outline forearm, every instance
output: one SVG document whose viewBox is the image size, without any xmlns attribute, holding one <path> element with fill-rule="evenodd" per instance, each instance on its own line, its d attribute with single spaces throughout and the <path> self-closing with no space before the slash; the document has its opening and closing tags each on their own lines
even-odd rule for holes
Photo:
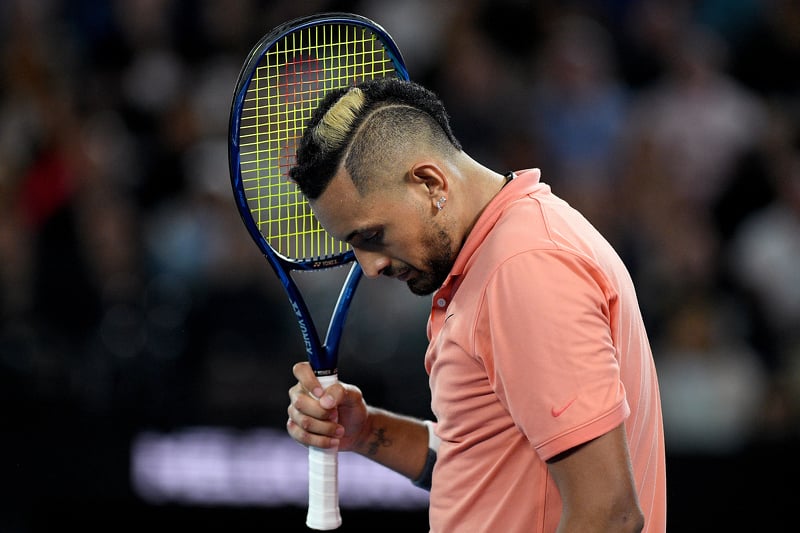
<svg viewBox="0 0 800 533">
<path fill-rule="evenodd" d="M 369 431 L 353 451 L 362 455 L 413 480 L 419 477 L 425 465 L 428 449 L 428 428 L 422 420 L 416 418 L 400 415 L 376 408 L 369 408 Z"/>
</svg>

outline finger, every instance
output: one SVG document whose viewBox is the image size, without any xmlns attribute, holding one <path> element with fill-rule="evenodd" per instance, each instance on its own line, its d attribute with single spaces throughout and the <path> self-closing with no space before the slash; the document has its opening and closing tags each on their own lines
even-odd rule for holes
<svg viewBox="0 0 800 533">
<path fill-rule="evenodd" d="M 340 443 L 340 439 L 311 434 L 304 431 L 291 420 L 287 420 L 287 430 L 290 436 L 296 441 L 305 446 L 311 446 L 319 448 L 329 448 L 338 447 Z"/>
<path fill-rule="evenodd" d="M 295 363 L 292 369 L 292 372 L 294 376 L 303 386 L 306 390 L 310 391 L 317 396 L 322 395 L 323 390 L 310 365 L 307 361 Z"/>
<path fill-rule="evenodd" d="M 304 416 L 312 419 L 330 423 L 338 423 L 338 408 L 326 409 L 322 407 L 318 400 L 307 394 L 303 394 L 295 398 L 289 405 L 289 411 L 290 417 L 298 423 L 302 422 Z M 307 427 L 304 423 L 302 427 Z"/>
<path fill-rule="evenodd" d="M 338 414 L 337 407 L 344 396 L 344 391 L 341 386 L 333 385 L 319 398 L 305 389 L 302 384 L 298 384 L 289 389 L 290 405 L 302 413 L 323 420 L 335 420 Z"/>
<path fill-rule="evenodd" d="M 344 428 L 336 422 L 321 420 L 310 417 L 298 412 L 290 412 L 289 421 L 294 424 L 300 432 L 310 435 L 320 436 L 332 438 L 337 438 L 342 436 L 344 432 Z"/>
<path fill-rule="evenodd" d="M 291 413 L 287 423 L 287 430 L 291 437 L 302 444 L 312 446 L 324 448 L 331 447 L 339 445 L 339 440 L 344 434 L 344 428 L 336 423 L 326 422 L 302 415 L 302 413 Z"/>
</svg>

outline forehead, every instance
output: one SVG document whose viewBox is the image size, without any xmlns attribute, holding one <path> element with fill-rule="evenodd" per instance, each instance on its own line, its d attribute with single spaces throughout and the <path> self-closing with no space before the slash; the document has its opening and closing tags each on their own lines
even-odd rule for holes
<svg viewBox="0 0 800 533">
<path fill-rule="evenodd" d="M 361 196 L 345 169 L 338 171 L 322 194 L 317 198 L 309 202 L 316 216 L 326 231 L 335 237 L 343 240 L 353 231 L 363 226 L 369 217 L 369 213 L 373 210 L 374 198 Z"/>
</svg>

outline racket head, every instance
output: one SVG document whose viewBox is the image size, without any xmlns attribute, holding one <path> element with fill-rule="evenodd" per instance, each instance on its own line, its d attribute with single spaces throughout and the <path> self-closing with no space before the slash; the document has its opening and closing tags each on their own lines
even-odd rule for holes
<svg viewBox="0 0 800 533">
<path fill-rule="evenodd" d="M 319 103 L 330 91 L 371 79 L 390 77 L 408 79 L 408 72 L 399 50 L 387 31 L 369 18 L 349 13 L 325 13 L 295 19 L 275 28 L 253 47 L 239 75 L 232 104 L 229 131 L 229 159 L 231 180 L 238 209 L 251 236 L 271 261 L 291 270 L 313 270 L 340 266 L 353 260 L 355 256 L 349 245 L 330 236 L 319 223 L 305 198 L 289 177 L 289 169 L 295 164 L 296 150 L 307 123 Z"/>
</svg>

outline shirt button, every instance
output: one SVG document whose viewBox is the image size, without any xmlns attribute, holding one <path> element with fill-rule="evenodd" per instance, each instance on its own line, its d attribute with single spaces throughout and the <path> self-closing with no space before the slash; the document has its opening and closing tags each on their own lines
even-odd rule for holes
<svg viewBox="0 0 800 533">
<path fill-rule="evenodd" d="M 438 298 L 436 302 L 437 305 L 442 308 L 446 306 L 447 304 L 447 303 L 446 299 L 442 298 Z"/>
</svg>

